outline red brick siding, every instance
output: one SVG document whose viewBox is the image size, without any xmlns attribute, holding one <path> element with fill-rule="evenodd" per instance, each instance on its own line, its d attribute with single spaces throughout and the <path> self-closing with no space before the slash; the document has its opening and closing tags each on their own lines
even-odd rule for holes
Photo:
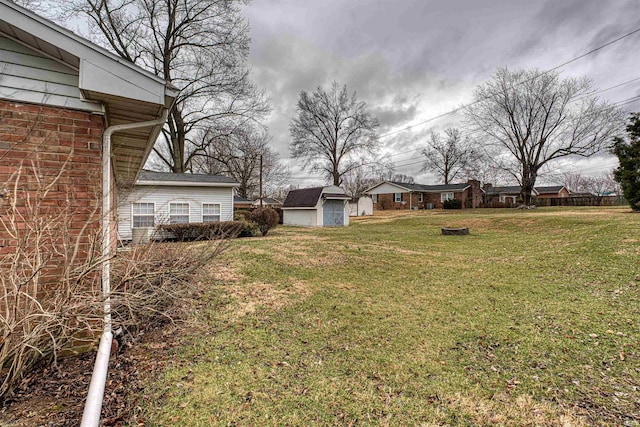
<svg viewBox="0 0 640 427">
<path fill-rule="evenodd" d="M 433 204 L 434 208 L 440 209 L 444 207 L 441 198 L 441 193 L 422 193 L 423 197 L 420 203 L 418 193 L 411 193 L 411 205 L 409 202 L 409 193 L 402 193 L 402 200 L 406 202 L 404 205 L 400 202 L 394 202 L 394 194 L 378 194 L 378 203 L 374 203 L 374 209 L 379 210 L 392 209 L 390 210 L 401 209 L 408 209 L 412 207 L 420 209 L 425 209 L 429 203 Z M 472 202 L 472 193 L 470 188 L 461 192 L 454 192 L 454 198 L 463 201 L 463 208 L 478 207 L 481 202 L 481 196 L 476 193 L 475 203 Z"/>
<path fill-rule="evenodd" d="M 17 207 L 20 212 L 27 213 L 29 201 L 41 200 L 40 218 L 54 218 L 64 212 L 69 220 L 52 235 L 42 244 L 49 247 L 59 246 L 65 237 L 75 238 L 80 236 L 78 263 L 84 261 L 89 253 L 91 241 L 100 228 L 101 202 L 101 136 L 104 129 L 103 118 L 89 113 L 58 108 L 4 101 L 0 101 L 0 190 L 13 191 L 18 171 L 22 170 L 18 183 Z M 0 226 L 0 258 L 15 251 L 16 241 Z M 41 273 L 53 282 L 61 272 L 61 267 L 53 262 Z M 42 183 L 50 183 L 59 173 L 59 178 L 46 195 L 42 195 Z M 7 204 L 6 199 L 0 210 L 0 215 L 7 219 Z M 18 227 L 26 231 L 32 224 L 21 223 Z M 63 254 L 52 252 L 53 257 L 64 258 Z"/>
</svg>

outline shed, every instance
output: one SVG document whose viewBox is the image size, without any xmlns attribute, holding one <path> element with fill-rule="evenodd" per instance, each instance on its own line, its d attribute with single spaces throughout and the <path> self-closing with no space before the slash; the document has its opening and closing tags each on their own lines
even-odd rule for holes
<svg viewBox="0 0 640 427">
<path fill-rule="evenodd" d="M 372 196 L 368 195 L 360 195 L 362 196 L 352 198 L 349 202 L 349 216 L 355 216 L 353 217 L 362 216 L 368 216 L 373 215 L 373 200 Z"/>
<path fill-rule="evenodd" d="M 313 227 L 318 226 L 347 226 L 349 222 L 348 201 L 352 198 L 345 193 L 341 187 L 331 185 L 330 186 L 291 190 L 288 194 L 283 204 L 283 225 L 292 225 Z"/>
<path fill-rule="evenodd" d="M 142 171 L 134 187 L 121 198 L 118 209 L 118 235 L 121 240 L 135 240 L 133 235 L 135 230 L 140 230 L 147 235 L 156 225 L 164 223 L 194 223 L 228 221 L 233 220 L 234 206 L 234 188 L 240 185 L 232 179 L 221 175 L 212 175 Z"/>
</svg>

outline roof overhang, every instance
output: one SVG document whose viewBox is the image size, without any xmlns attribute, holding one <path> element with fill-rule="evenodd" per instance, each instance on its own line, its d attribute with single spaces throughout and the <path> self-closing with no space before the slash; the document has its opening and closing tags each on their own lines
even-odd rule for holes
<svg viewBox="0 0 640 427">
<path fill-rule="evenodd" d="M 222 183 L 200 182 L 173 181 L 142 181 L 138 180 L 136 183 L 136 186 L 161 186 L 184 187 L 208 187 L 229 188 L 238 187 L 241 185 L 238 183 Z M 234 201 L 234 203 L 245 203 L 243 202 L 238 202 Z M 247 203 L 251 203 L 250 201 Z"/>
<path fill-rule="evenodd" d="M 329 200 L 350 200 L 351 196 L 344 194 L 325 194 L 327 193 L 321 195 L 322 199 Z"/>
<path fill-rule="evenodd" d="M 161 118 L 165 109 L 171 107 L 179 91 L 167 83 L 161 78 L 123 59 L 101 47 L 48 20 L 8 0 L 0 0 L 0 33 L 14 40 L 78 71 L 79 75 L 79 90 L 86 104 L 77 108 L 94 113 L 105 114 L 107 126 L 154 120 Z M 150 127 L 114 133 L 112 140 L 114 171 L 119 184 L 132 185 L 137 177 L 163 126 Z"/>
<path fill-rule="evenodd" d="M 372 191 L 381 186 L 385 184 L 390 185 L 397 188 L 402 191 L 398 191 L 401 192 L 405 193 L 407 192 L 411 192 L 411 190 L 405 187 L 403 187 L 395 183 L 393 183 L 388 181 L 384 181 L 380 183 L 379 183 L 368 189 L 363 193 L 370 194 L 388 194 L 386 193 L 377 193 Z"/>
</svg>

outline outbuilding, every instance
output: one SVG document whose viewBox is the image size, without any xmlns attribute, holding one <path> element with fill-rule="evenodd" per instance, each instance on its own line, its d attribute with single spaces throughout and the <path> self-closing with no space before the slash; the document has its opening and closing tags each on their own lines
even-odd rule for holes
<svg viewBox="0 0 640 427">
<path fill-rule="evenodd" d="M 347 195 L 343 189 L 337 186 L 330 186 L 291 190 L 288 194 L 283 204 L 283 225 L 291 225 L 312 227 L 319 226 L 347 226 L 349 223 L 349 216 L 348 203 L 351 197 Z"/>
<path fill-rule="evenodd" d="M 360 195 L 362 196 L 352 198 L 349 202 L 349 216 L 355 217 L 362 216 L 369 216 L 373 215 L 373 200 L 372 196 L 368 195 Z"/>
<path fill-rule="evenodd" d="M 145 241 L 156 225 L 166 223 L 170 224 L 216 222 L 233 220 L 234 208 L 234 190 L 239 184 L 232 179 L 221 175 L 212 175 L 145 171 L 141 172 L 133 189 L 121 198 L 118 209 L 118 233 L 121 240 Z"/>
</svg>

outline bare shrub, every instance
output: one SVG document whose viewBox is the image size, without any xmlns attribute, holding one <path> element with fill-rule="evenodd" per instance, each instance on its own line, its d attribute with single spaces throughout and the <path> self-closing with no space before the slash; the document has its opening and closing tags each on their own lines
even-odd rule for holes
<svg viewBox="0 0 640 427">
<path fill-rule="evenodd" d="M 61 350 L 82 343 L 81 331 L 85 332 L 84 338 L 91 339 L 100 317 L 99 270 L 104 261 L 100 256 L 98 244 L 99 228 L 99 211 L 76 202 L 69 193 L 61 193 L 58 188 L 64 185 L 65 171 L 74 154 L 71 150 L 63 167 L 55 171 L 41 167 L 38 159 L 19 165 L 4 186 L 0 216 L 0 370 L 1 375 L 0 396 L 9 392 L 26 371 L 42 358 L 50 358 L 54 364 Z"/>
<path fill-rule="evenodd" d="M 252 211 L 251 216 L 251 220 L 257 224 L 263 236 L 266 236 L 269 230 L 277 226 L 279 221 L 279 217 L 278 213 L 274 210 L 270 208 L 259 208 Z"/>
<path fill-rule="evenodd" d="M 166 232 L 178 241 L 181 242 L 192 241 L 211 240 L 230 237 L 236 237 L 243 229 L 246 223 L 243 221 L 224 221 L 220 222 L 195 223 L 173 224 L 159 224 L 156 229 Z"/>
<path fill-rule="evenodd" d="M 93 346 L 103 327 L 104 297 L 101 292 L 100 272 L 106 260 L 101 256 L 101 213 L 96 201 L 99 197 L 98 191 L 84 200 L 74 200 L 73 191 L 67 191 L 68 170 L 74 154 L 71 150 L 64 166 L 53 171 L 40 165 L 39 159 L 22 162 L 0 190 L 0 396 L 10 394 L 26 372 L 43 359 L 57 367 L 57 360 L 62 351 L 87 349 Z M 134 332 L 160 318 L 173 320 L 186 299 L 195 297 L 194 275 L 226 247 L 224 240 L 196 243 L 157 243 L 137 246 L 119 253 L 112 261 L 111 310 L 114 331 Z"/>
<path fill-rule="evenodd" d="M 111 313 L 113 321 L 113 328 L 117 333 L 120 328 L 125 333 L 134 333 L 157 320 L 175 321 L 182 313 L 179 309 L 190 306 L 189 302 L 199 295 L 200 290 L 197 285 L 196 275 L 208 264 L 228 247 L 228 241 L 224 240 L 226 236 L 220 235 L 218 239 L 195 243 L 166 243 L 154 242 L 149 244 L 131 246 L 128 250 L 119 252 L 112 263 L 111 294 Z"/>
</svg>

